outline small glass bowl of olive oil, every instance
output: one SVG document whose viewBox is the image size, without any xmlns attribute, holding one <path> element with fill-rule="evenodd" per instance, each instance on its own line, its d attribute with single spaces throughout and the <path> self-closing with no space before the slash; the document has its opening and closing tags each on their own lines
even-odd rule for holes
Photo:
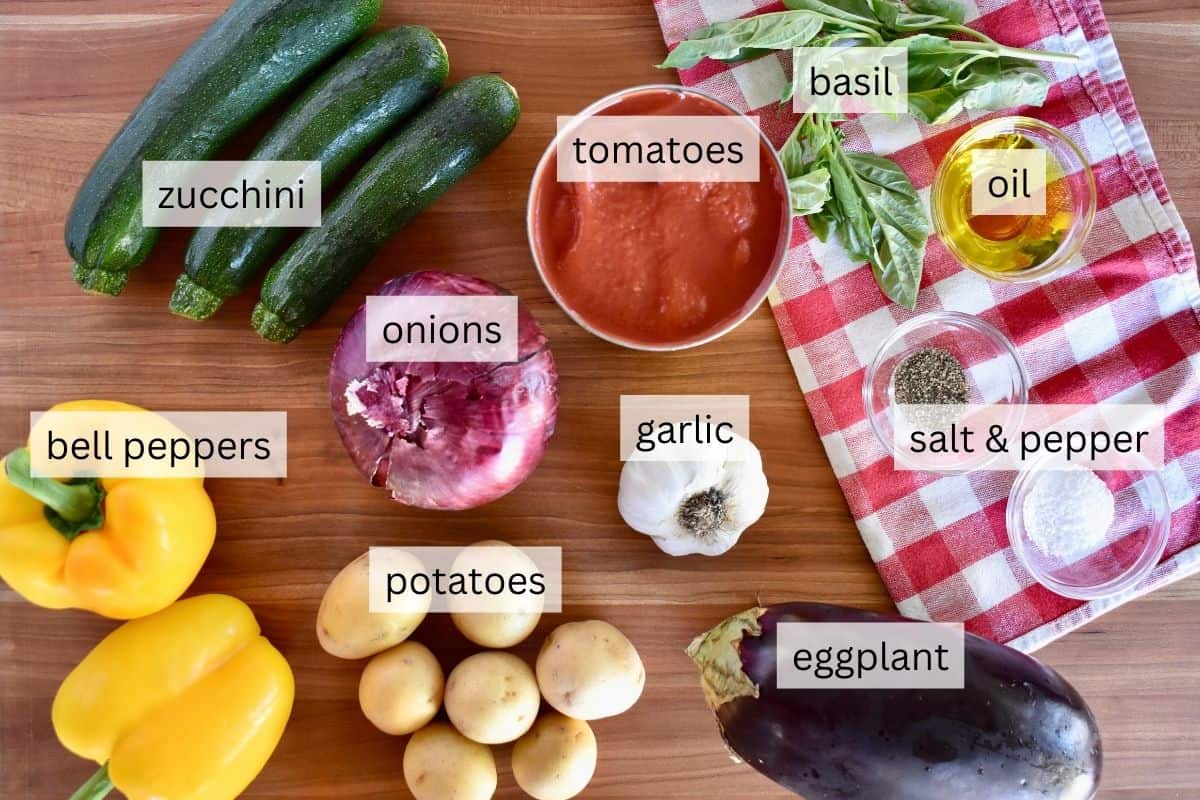
<svg viewBox="0 0 1200 800">
<path fill-rule="evenodd" d="M 1057 128 L 1033 118 L 1012 116 L 986 121 L 966 132 L 953 146 L 939 166 L 933 185 L 932 204 L 934 227 L 941 241 L 964 266 L 990 279 L 1011 282 L 1035 280 L 1054 274 L 1079 254 L 1095 218 L 1097 191 L 1092 171 L 1079 147 Z M 1045 213 L 973 213 L 973 177 L 985 151 L 1037 149 L 1045 151 Z"/>
</svg>

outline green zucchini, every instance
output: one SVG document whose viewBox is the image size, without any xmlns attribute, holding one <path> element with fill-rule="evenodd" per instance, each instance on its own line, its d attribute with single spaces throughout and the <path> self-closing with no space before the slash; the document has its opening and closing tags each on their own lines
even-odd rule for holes
<svg viewBox="0 0 1200 800">
<path fill-rule="evenodd" d="M 66 247 L 75 261 L 75 280 L 87 291 L 115 295 L 123 290 L 130 272 L 148 257 L 158 237 L 158 230 L 142 227 L 142 162 L 148 160 L 207 160 L 263 110 L 364 32 L 378 18 L 381 0 L 238 0 L 177 60 L 136 109 L 96 163 L 75 200 L 66 225 Z"/>
<path fill-rule="evenodd" d="M 380 33 L 360 43 L 328 71 L 297 100 L 250 155 L 249 160 L 322 161 L 322 185 L 331 185 L 346 168 L 384 133 L 434 95 L 446 78 L 449 66 L 445 47 L 433 32 L 424 27 L 408 26 Z M 185 256 L 185 273 L 179 277 L 169 306 L 174 313 L 202 320 L 212 315 L 225 300 L 243 290 L 268 264 L 287 232 L 284 228 L 226 228 L 211 227 L 197 229 Z"/>
<path fill-rule="evenodd" d="M 443 93 L 409 123 L 367 163 L 324 213 L 322 227 L 306 231 L 271 269 L 263 283 L 260 300 L 253 312 L 252 325 L 261 336 L 276 343 L 289 341 L 331 306 L 387 241 L 481 161 L 511 133 L 519 116 L 519 102 L 514 88 L 496 75 L 471 76 Z"/>
</svg>

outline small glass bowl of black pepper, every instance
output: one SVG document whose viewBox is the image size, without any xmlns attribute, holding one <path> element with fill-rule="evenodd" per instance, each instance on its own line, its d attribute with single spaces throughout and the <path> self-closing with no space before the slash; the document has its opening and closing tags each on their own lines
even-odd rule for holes
<svg viewBox="0 0 1200 800">
<path fill-rule="evenodd" d="M 867 419 L 883 446 L 896 460 L 911 468 L 930 469 L 929 462 L 915 461 L 909 453 L 900 451 L 894 446 L 901 405 L 910 408 L 910 427 L 926 427 L 911 415 L 946 409 L 941 425 L 945 426 L 957 409 L 986 404 L 1011 404 L 1015 415 L 1028 400 L 1029 379 L 1015 347 L 1005 335 L 976 316 L 952 311 L 938 311 L 918 316 L 900 325 L 883 341 L 864 377 L 862 396 Z M 977 452 L 936 458 L 938 472 L 962 472 L 982 465 L 990 455 Z"/>
</svg>

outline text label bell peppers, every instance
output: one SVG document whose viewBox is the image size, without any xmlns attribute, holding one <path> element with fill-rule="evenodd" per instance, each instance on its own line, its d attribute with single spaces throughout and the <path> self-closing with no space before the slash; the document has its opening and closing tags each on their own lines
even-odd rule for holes
<svg viewBox="0 0 1200 800">
<path fill-rule="evenodd" d="M 69 751 L 102 764 L 101 769 L 71 800 L 97 800 L 116 788 L 131 800 L 231 800 L 240 794 L 260 772 L 278 744 L 291 712 L 294 696 L 294 676 L 284 657 L 263 637 L 252 611 L 237 598 L 214 594 L 188 598 L 150 616 L 124 623 L 100 642 L 64 680 L 53 701 L 52 720 L 57 737 Z"/>
<path fill-rule="evenodd" d="M 0 578 L 32 603 L 49 608 L 82 608 L 114 619 L 131 619 L 159 611 L 179 598 L 195 578 L 213 545 L 216 525 L 213 507 L 200 478 L 99 478 L 67 482 L 31 476 L 29 449 L 23 448 L 8 455 L 0 473 Z M 97 412 L 125 411 L 149 413 L 120 402 L 87 400 L 59 404 L 52 411 Z"/>
</svg>

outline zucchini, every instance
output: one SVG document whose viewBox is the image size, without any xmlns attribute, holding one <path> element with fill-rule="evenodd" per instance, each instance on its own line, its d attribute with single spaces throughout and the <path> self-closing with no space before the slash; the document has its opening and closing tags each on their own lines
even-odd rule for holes
<svg viewBox="0 0 1200 800">
<path fill-rule="evenodd" d="M 322 161 L 322 185 L 331 185 L 346 168 L 384 133 L 431 97 L 446 79 L 449 67 L 445 47 L 433 32 L 424 27 L 407 26 L 384 32 L 363 41 L 331 68 L 296 101 L 250 155 L 250 160 Z M 240 292 L 266 267 L 285 236 L 286 228 L 208 228 L 200 228 L 191 239 L 185 258 L 185 273 L 179 277 L 170 304 L 172 312 L 195 319 L 206 319 L 228 298 Z"/>
<path fill-rule="evenodd" d="M 177 60 L 136 109 L 96 163 L 75 199 L 66 227 L 66 247 L 75 261 L 74 276 L 86 291 L 115 295 L 123 290 L 130 272 L 150 255 L 159 232 L 142 226 L 142 162 L 146 160 L 207 160 L 270 104 L 365 31 L 378 18 L 381 0 L 238 0 Z"/>
<path fill-rule="evenodd" d="M 264 339 L 287 342 L 327 310 L 391 237 L 472 169 L 513 131 L 519 116 L 519 103 L 515 90 L 499 76 L 485 75 L 468 78 L 439 96 L 373 157 L 326 210 L 322 227 L 309 230 L 300 237 L 268 273 L 252 317 L 253 327 Z"/>
</svg>

